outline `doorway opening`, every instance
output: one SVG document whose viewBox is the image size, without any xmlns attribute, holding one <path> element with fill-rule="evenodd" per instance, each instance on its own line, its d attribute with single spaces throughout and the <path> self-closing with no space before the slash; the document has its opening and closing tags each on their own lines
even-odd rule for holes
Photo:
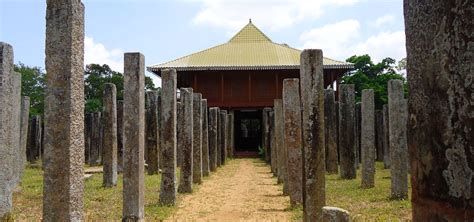
<svg viewBox="0 0 474 222">
<path fill-rule="evenodd" d="M 235 151 L 237 157 L 258 157 L 258 148 L 261 147 L 262 139 L 262 110 L 235 110 L 234 112 L 235 118 L 234 123 Z"/>
</svg>

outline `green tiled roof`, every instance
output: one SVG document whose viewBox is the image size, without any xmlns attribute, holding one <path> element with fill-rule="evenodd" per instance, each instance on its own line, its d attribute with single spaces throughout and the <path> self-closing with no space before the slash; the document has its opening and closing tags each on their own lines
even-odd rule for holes
<svg viewBox="0 0 474 222">
<path fill-rule="evenodd" d="M 179 71 L 194 70 L 248 70 L 271 69 L 299 69 L 301 50 L 292 48 L 285 44 L 279 44 L 273 42 L 250 21 L 248 24 L 226 43 L 183 57 L 167 62 L 148 67 L 148 71 L 159 71 L 165 68 L 174 68 Z M 331 69 L 352 69 L 354 64 L 343 62 L 327 58 L 323 58 L 323 62 L 324 68 Z"/>
</svg>

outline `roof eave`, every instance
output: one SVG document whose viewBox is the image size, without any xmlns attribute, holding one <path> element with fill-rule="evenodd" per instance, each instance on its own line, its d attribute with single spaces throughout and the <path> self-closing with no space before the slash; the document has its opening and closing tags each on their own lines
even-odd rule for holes
<svg viewBox="0 0 474 222">
<path fill-rule="evenodd" d="M 282 65 L 278 66 L 206 66 L 184 67 L 170 67 L 158 66 L 160 67 L 155 66 L 147 67 L 147 71 L 154 72 L 159 72 L 164 69 L 176 69 L 176 71 L 219 71 L 242 70 L 272 70 L 295 69 L 299 69 L 300 65 Z M 349 70 L 354 69 L 354 64 L 339 64 L 337 65 L 323 65 L 323 69 L 342 69 Z"/>
</svg>

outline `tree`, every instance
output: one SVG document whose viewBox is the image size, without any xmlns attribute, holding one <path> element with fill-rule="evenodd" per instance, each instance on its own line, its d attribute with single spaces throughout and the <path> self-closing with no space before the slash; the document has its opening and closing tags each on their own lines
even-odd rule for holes
<svg viewBox="0 0 474 222">
<path fill-rule="evenodd" d="M 86 66 L 85 73 L 85 82 L 84 87 L 86 112 L 95 112 L 102 111 L 103 106 L 102 101 L 103 92 L 105 83 L 112 83 L 116 85 L 117 93 L 117 100 L 123 100 L 124 79 L 122 73 L 114 71 L 106 64 L 101 65 L 97 64 L 90 64 Z M 151 78 L 146 76 L 145 79 L 145 90 L 156 90 L 155 86 Z"/>
<path fill-rule="evenodd" d="M 342 84 L 355 84 L 355 89 L 356 101 L 361 101 L 361 93 L 363 89 L 374 89 L 374 100 L 376 109 L 382 109 L 383 105 L 387 103 L 388 101 L 387 84 L 390 79 L 399 79 L 404 81 L 405 89 L 407 89 L 406 84 L 406 79 L 400 74 L 395 71 L 395 60 L 389 57 L 382 60 L 380 63 L 374 64 L 369 55 L 363 55 L 359 56 L 355 55 L 345 60 L 348 62 L 354 63 L 354 70 L 342 78 Z"/>
<path fill-rule="evenodd" d="M 44 110 L 44 101 L 46 86 L 45 74 L 41 68 L 37 67 L 31 67 L 27 66 L 20 62 L 19 64 L 14 66 L 14 71 L 21 73 L 21 95 L 30 97 L 30 116 L 37 115 L 41 115 Z"/>
</svg>

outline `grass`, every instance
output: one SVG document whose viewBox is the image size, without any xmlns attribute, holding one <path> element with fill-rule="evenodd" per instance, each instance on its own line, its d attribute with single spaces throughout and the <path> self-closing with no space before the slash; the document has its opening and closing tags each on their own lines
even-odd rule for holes
<svg viewBox="0 0 474 222">
<path fill-rule="evenodd" d="M 361 189 L 361 179 L 360 170 L 358 170 L 356 180 L 341 180 L 339 175 L 326 175 L 326 205 L 343 208 L 349 211 L 353 221 L 406 221 L 411 220 L 411 192 L 407 200 L 394 200 L 390 199 L 390 193 L 391 181 L 389 169 L 383 169 L 383 162 L 376 162 L 375 187 L 368 189 Z M 297 208 L 292 210 L 295 219 L 302 219 L 302 208 Z M 409 190 L 411 190 L 411 186 L 409 183 Z"/>
</svg>

